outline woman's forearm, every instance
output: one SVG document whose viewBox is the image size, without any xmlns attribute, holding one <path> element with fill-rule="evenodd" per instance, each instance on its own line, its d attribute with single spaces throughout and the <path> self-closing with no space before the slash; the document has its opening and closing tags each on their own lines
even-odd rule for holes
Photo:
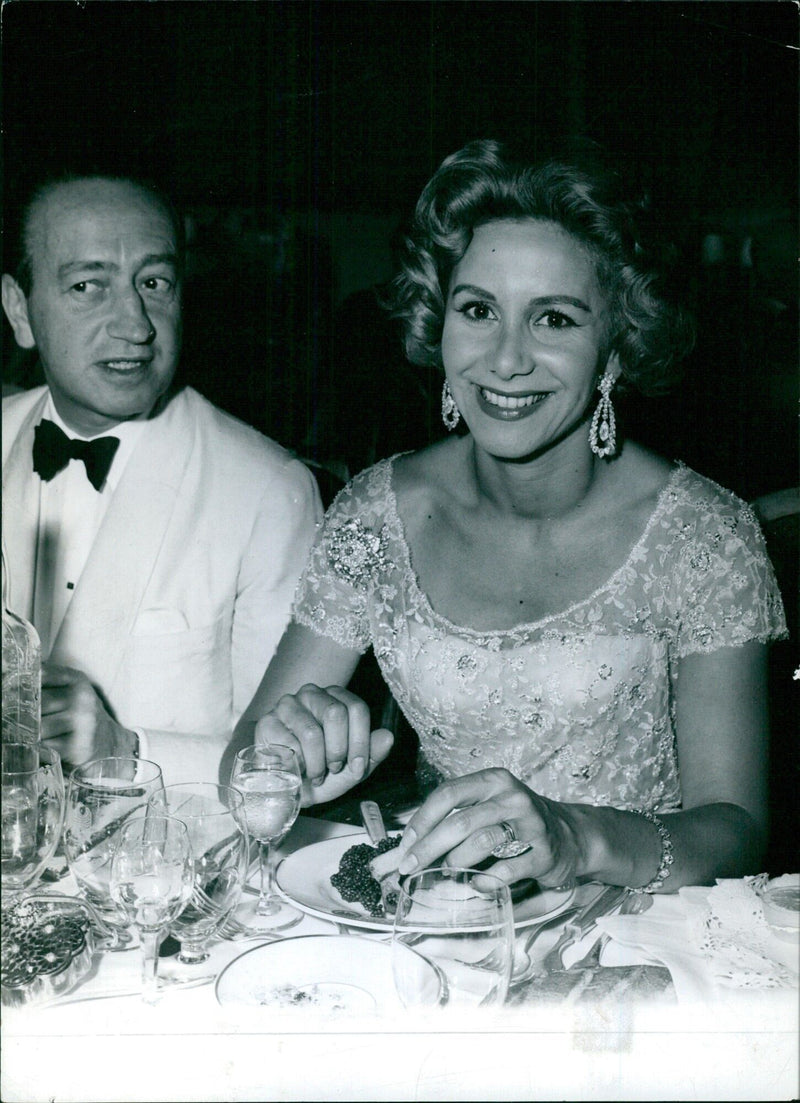
<svg viewBox="0 0 800 1103">
<path fill-rule="evenodd" d="M 296 694 L 305 683 L 314 683 L 322 686 L 339 685 L 346 686 L 360 658 L 359 652 L 346 650 L 330 640 L 292 622 L 287 629 L 269 666 L 252 700 L 238 722 L 222 758 L 220 769 L 220 780 L 223 785 L 227 783 L 236 753 L 242 748 L 254 744 L 257 722 L 270 712 L 284 696 Z"/>
<path fill-rule="evenodd" d="M 764 850 L 764 832 L 745 809 L 732 803 L 715 803 L 680 812 L 666 813 L 658 817 L 668 830 L 673 860 L 663 884 L 657 891 L 672 892 L 687 884 L 713 884 L 716 878 L 738 877 L 759 872 Z M 650 883 L 662 867 L 664 843 L 655 824 L 640 814 L 584 805 L 569 805 L 569 817 L 580 856 L 576 873 L 580 877 L 637 888 Z"/>
</svg>

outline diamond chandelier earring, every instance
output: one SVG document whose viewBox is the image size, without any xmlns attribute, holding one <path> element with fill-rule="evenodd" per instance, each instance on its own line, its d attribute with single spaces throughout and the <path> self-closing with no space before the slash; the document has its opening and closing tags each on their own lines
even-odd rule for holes
<svg viewBox="0 0 800 1103">
<path fill-rule="evenodd" d="M 450 390 L 447 380 L 445 380 L 442 392 L 441 412 L 444 425 L 450 431 L 455 429 L 460 419 L 460 413 Z"/>
<path fill-rule="evenodd" d="M 589 439 L 590 447 L 593 453 L 601 457 L 606 457 L 614 454 L 616 450 L 616 424 L 614 411 L 610 396 L 614 385 L 615 379 L 612 373 L 606 370 L 598 385 L 601 395 L 590 425 Z"/>
</svg>

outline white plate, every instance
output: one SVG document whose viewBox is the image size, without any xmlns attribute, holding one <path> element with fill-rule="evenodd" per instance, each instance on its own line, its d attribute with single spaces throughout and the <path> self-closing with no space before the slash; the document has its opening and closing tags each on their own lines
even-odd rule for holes
<svg viewBox="0 0 800 1103">
<path fill-rule="evenodd" d="M 276 871 L 275 878 L 278 889 L 284 897 L 303 911 L 313 916 L 364 929 L 380 931 L 391 930 L 392 918 L 371 916 L 359 903 L 345 901 L 330 882 L 331 876 L 337 872 L 342 855 L 351 846 L 369 841 L 365 832 L 330 839 L 301 848 L 281 861 Z M 515 926 L 519 929 L 541 921 L 557 914 L 568 906 L 574 895 L 574 889 L 559 891 L 538 888 L 534 882 L 534 891 L 514 903 Z"/>
<path fill-rule="evenodd" d="M 354 936 L 310 935 L 258 946 L 237 957 L 220 974 L 216 983 L 216 998 L 220 1005 L 291 1013 L 297 1011 L 326 1016 L 346 1015 L 350 1017 L 379 1015 L 403 1010 L 395 989 L 392 961 L 392 945 Z M 439 977 L 433 966 L 419 955 L 402 946 L 393 950 L 407 954 L 406 968 L 419 971 L 418 987 L 434 995 L 440 991 Z"/>
</svg>

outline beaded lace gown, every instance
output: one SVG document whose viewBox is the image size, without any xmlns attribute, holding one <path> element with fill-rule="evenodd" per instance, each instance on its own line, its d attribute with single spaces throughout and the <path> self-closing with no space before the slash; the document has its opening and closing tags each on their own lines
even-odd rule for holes
<svg viewBox="0 0 800 1103">
<path fill-rule="evenodd" d="M 372 646 L 387 684 L 421 741 L 417 774 L 423 795 L 442 780 L 500 765 L 542 795 L 556 800 L 662 811 L 680 808 L 681 794 L 674 725 L 674 691 L 678 661 L 687 654 L 783 637 L 786 627 L 780 595 L 755 516 L 742 500 L 681 464 L 673 470 L 638 541 L 603 586 L 560 613 L 510 629 L 483 632 L 455 624 L 435 611 L 418 583 L 393 488 L 394 456 L 361 473 L 344 488 L 330 507 L 294 599 L 293 620 L 347 648 L 363 652 Z"/>
</svg>

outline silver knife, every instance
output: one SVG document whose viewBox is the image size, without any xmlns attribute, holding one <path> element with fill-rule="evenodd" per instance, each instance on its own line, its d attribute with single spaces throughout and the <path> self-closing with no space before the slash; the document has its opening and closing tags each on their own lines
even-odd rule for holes
<svg viewBox="0 0 800 1103">
<path fill-rule="evenodd" d="M 360 803 L 360 808 L 363 824 L 373 846 L 377 846 L 383 839 L 388 838 L 381 812 L 377 802 L 370 800 L 365 800 Z"/>
<path fill-rule="evenodd" d="M 581 939 L 595 924 L 598 918 L 611 912 L 618 906 L 628 893 L 629 889 L 619 886 L 607 886 L 567 923 L 561 936 L 543 960 L 538 972 L 549 973 L 562 968 L 563 951 Z"/>
<path fill-rule="evenodd" d="M 388 838 L 380 808 L 375 801 L 365 800 L 360 803 L 360 809 L 364 825 L 373 846 L 377 846 L 382 840 Z M 397 893 L 399 886 L 399 880 L 396 871 L 387 874 L 379 880 L 382 903 L 386 917 L 390 918 L 395 914 Z"/>
</svg>

